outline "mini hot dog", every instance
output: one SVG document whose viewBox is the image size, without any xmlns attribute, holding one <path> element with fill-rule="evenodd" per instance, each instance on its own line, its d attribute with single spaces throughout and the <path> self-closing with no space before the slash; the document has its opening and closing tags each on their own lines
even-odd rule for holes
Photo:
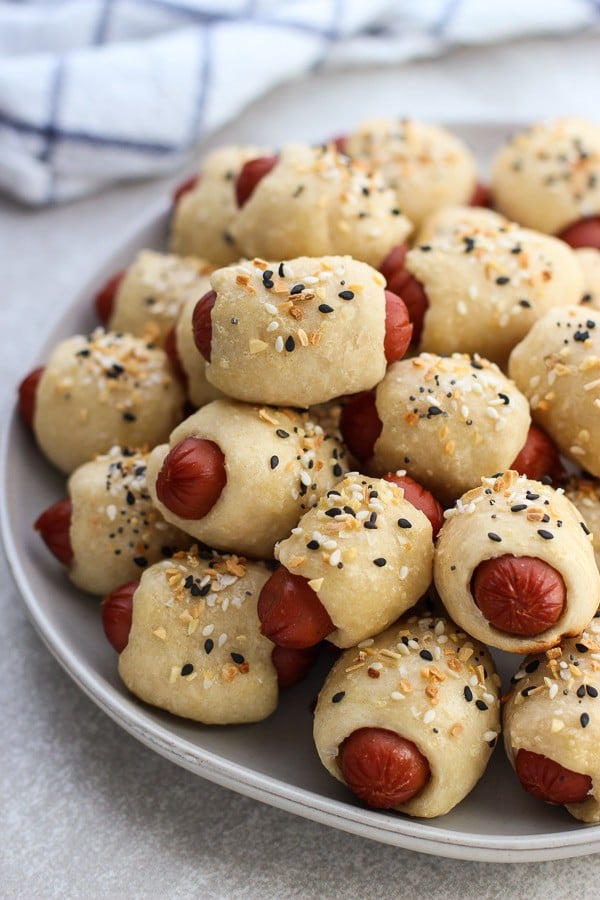
<svg viewBox="0 0 600 900">
<path fill-rule="evenodd" d="M 600 685 L 597 660 L 600 647 L 598 619 L 594 618 L 583 634 L 563 640 L 558 647 L 526 658 L 513 678 L 503 711 L 504 741 L 507 755 L 523 788 L 535 797 L 548 803 L 564 805 L 575 818 L 587 823 L 600 822 L 600 764 L 597 750 L 600 737 L 599 695 Z"/>
<path fill-rule="evenodd" d="M 258 156 L 262 152 L 257 146 L 230 146 L 220 147 L 208 154 L 202 163 L 200 175 L 187 180 L 175 194 L 170 241 L 170 251 L 181 256 L 193 256 L 208 260 L 216 266 L 226 265 L 240 258 L 243 254 L 230 231 L 230 227 L 238 211 L 235 186 L 237 176 L 246 162 Z"/>
<path fill-rule="evenodd" d="M 120 654 L 128 644 L 133 615 L 134 597 L 141 581 L 137 580 L 123 584 L 102 599 L 102 618 L 105 635 L 115 650 Z M 274 646 L 271 653 L 271 661 L 276 671 L 279 689 L 291 687 L 306 675 L 315 657 L 315 647 L 301 650 Z"/>
<path fill-rule="evenodd" d="M 581 305 L 576 305 L 549 312 L 536 322 L 528 334 L 513 350 L 509 362 L 509 374 L 529 401 L 534 422 L 544 430 L 564 455 L 593 475 L 600 476 L 600 418 L 597 413 L 600 400 L 600 380 L 598 376 L 600 353 L 600 312 Z"/>
<path fill-rule="evenodd" d="M 135 578 L 147 566 L 189 546 L 191 539 L 181 531 L 166 522 L 151 502 L 146 479 L 147 453 L 114 447 L 110 452 L 78 467 L 68 481 L 68 497 L 52 505 L 39 516 L 34 526 L 54 556 L 68 568 L 69 579 L 79 588 L 92 594 L 103 595 L 125 581 Z"/>
<path fill-rule="evenodd" d="M 299 648 L 312 645 L 326 637 L 336 646 L 348 647 L 379 632 L 417 602 L 430 585 L 433 553 L 432 528 L 427 516 L 405 498 L 403 489 L 384 479 L 369 479 L 357 473 L 351 473 L 322 496 L 315 508 L 305 513 L 289 537 L 277 544 L 275 554 L 282 565 L 266 583 L 261 592 L 258 608 L 263 633 L 277 644 Z"/>
<path fill-rule="evenodd" d="M 578 634 L 591 619 L 600 602 L 600 575 L 595 563 L 589 530 L 563 491 L 518 475 L 516 471 L 508 471 L 499 476 L 481 479 L 481 485 L 462 496 L 453 509 L 445 511 L 446 520 L 438 536 L 434 564 L 434 581 L 443 604 L 455 621 L 470 634 L 494 647 L 517 653 L 537 652 L 553 646 L 566 636 Z"/>
<path fill-rule="evenodd" d="M 579 302 L 583 286 L 581 268 L 573 251 L 555 238 L 533 232 L 501 219 L 497 225 L 492 224 L 493 214 L 472 211 L 470 215 L 442 210 L 437 223 L 427 227 L 430 236 L 425 240 L 420 239 L 388 278 L 388 288 L 402 297 L 407 306 L 413 326 L 413 341 L 423 351 L 445 354 L 455 352 L 478 353 L 504 368 L 511 350 L 527 333 L 533 322 L 551 308 Z"/>
<path fill-rule="evenodd" d="M 77 335 L 62 341 L 55 347 L 46 366 L 31 373 L 24 379 L 19 388 L 19 407 L 22 417 L 32 428 L 39 447 L 52 464 L 67 474 L 97 454 L 106 452 L 114 446 L 151 446 L 166 438 L 183 414 L 183 389 L 175 375 L 165 352 L 142 339 L 129 335 L 96 329 L 90 336 Z"/>
<path fill-rule="evenodd" d="M 201 297 L 209 287 L 209 276 L 214 267 L 202 259 L 194 257 L 183 257 L 146 250 L 140 251 L 128 269 L 113 276 L 96 296 L 95 301 L 96 309 L 103 325 L 109 330 L 116 332 L 126 332 L 150 340 L 158 346 L 164 346 L 167 335 L 187 301 Z"/>
<path fill-rule="evenodd" d="M 394 809 L 414 816 L 433 817 L 448 812 L 469 793 L 484 772 L 500 732 L 499 691 L 500 682 L 487 649 L 458 630 L 447 618 L 406 617 L 378 636 L 344 652 L 332 668 L 319 695 L 314 722 L 314 740 L 320 760 L 332 776 L 345 783 L 362 802 L 377 808 Z"/>
<path fill-rule="evenodd" d="M 374 392 L 365 392 L 347 402 L 343 410 L 340 425 L 343 437 L 352 454 L 362 462 L 367 471 L 380 475 L 403 469 L 444 504 L 449 504 L 484 475 L 510 465 L 526 442 L 530 419 L 527 401 L 517 388 L 495 365 L 480 357 L 456 354 L 446 357 L 423 353 L 416 357 L 398 362 L 389 367 L 383 379 Z"/>
<path fill-rule="evenodd" d="M 301 257 L 277 263 L 268 263 L 259 259 L 220 269 L 211 278 L 212 290 L 199 301 L 193 313 L 193 327 L 196 346 L 207 362 L 206 379 L 226 395 L 245 401 L 304 407 L 322 403 L 340 395 L 371 387 L 381 379 L 387 364 L 403 356 L 409 344 L 412 327 L 403 300 L 385 290 L 383 277 L 368 265 L 350 257 Z"/>
<path fill-rule="evenodd" d="M 171 434 L 170 445 L 160 445 L 149 455 L 148 480 L 151 496 L 165 519 L 199 540 L 224 551 L 236 548 L 245 554 L 264 559 L 272 557 L 275 543 L 287 535 L 304 511 L 312 507 L 321 495 L 341 477 L 346 469 L 344 448 L 336 438 L 327 434 L 308 415 L 286 410 L 246 405 L 228 400 L 217 400 L 205 406 L 187 419 Z"/>
<path fill-rule="evenodd" d="M 510 218 L 526 226 L 550 234 L 556 234 L 575 247 L 590 246 L 600 248 L 600 125 L 575 117 L 563 117 L 549 122 L 539 123 L 514 135 L 511 139 L 497 154 L 492 164 L 491 188 L 495 207 Z"/>
<path fill-rule="evenodd" d="M 131 582 L 113 591 L 103 602 L 103 624 L 108 639 L 119 653 L 119 673 L 128 689 L 142 700 L 178 715 L 208 724 L 228 724 L 259 721 L 269 715 L 277 704 L 278 686 L 291 685 L 306 672 L 312 653 L 274 654 L 274 645 L 260 634 L 256 606 L 259 590 L 269 574 L 268 568 L 261 562 L 249 562 L 236 555 L 222 555 L 193 548 L 187 552 L 176 553 L 171 560 L 156 563 L 144 572 L 139 582 Z"/>
<path fill-rule="evenodd" d="M 241 252 L 237 256 L 283 259 L 301 256 L 348 255 L 377 267 L 392 248 L 404 241 L 412 229 L 410 221 L 402 214 L 393 191 L 386 189 L 381 177 L 362 162 L 353 162 L 332 144 L 318 147 L 298 144 L 284 146 L 277 158 L 262 157 L 247 165 L 238 182 L 238 195 L 242 203 L 229 229 Z"/>
</svg>

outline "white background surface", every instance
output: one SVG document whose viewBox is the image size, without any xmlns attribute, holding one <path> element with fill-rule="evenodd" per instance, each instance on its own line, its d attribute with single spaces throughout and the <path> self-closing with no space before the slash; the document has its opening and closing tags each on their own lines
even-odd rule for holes
<svg viewBox="0 0 600 900">
<path fill-rule="evenodd" d="M 48 653 L 29 624 L 3 559 L 0 564 L 0 895 L 4 898 L 55 897 L 180 897 L 225 898 L 352 897 L 377 895 L 464 898 L 511 898 L 598 897 L 600 856 L 516 866 L 452 861 L 376 844 L 293 816 L 232 793 L 174 766 L 130 738 L 83 696 Z M 278 143 L 293 138 L 317 139 L 341 131 L 370 114 L 404 114 L 445 121 L 531 119 L 568 112 L 596 117 L 600 83 L 600 43 L 583 35 L 564 42 L 553 40 L 524 42 L 513 46 L 456 51 L 444 58 L 390 69 L 318 75 L 306 82 L 281 88 L 261 101 L 236 125 L 236 137 Z M 172 179 L 121 188 L 69 206 L 35 213 L 0 199 L 0 386 L 6 411 L 17 382 L 28 370 L 42 335 L 72 294 L 127 232 L 130 222 L 171 187 Z M 310 112 L 310 133 L 294 133 L 294 110 L 298 104 Z"/>
</svg>

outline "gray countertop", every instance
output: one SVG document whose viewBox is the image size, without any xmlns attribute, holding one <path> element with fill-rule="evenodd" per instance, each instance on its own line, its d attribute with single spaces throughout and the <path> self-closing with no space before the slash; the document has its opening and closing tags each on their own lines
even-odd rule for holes
<svg viewBox="0 0 600 900">
<path fill-rule="evenodd" d="M 0 563 L 0 742 L 2 765 L 0 800 L 0 894 L 4 897 L 203 897 L 220 898 L 351 897 L 375 894 L 477 898 L 597 896 L 600 856 L 518 865 L 454 861 L 382 845 L 311 822 L 229 791 L 172 764 L 136 741 L 99 710 L 61 669 L 34 632 L 2 556 Z M 403 113 L 437 120 L 524 120 L 567 111 L 597 116 L 599 43 L 583 36 L 564 43 L 553 40 L 523 42 L 512 47 L 458 51 L 442 60 L 424 61 L 397 69 L 318 75 L 319 104 L 308 139 L 335 132 L 372 113 Z M 125 186 L 62 208 L 32 211 L 0 199 L 0 383 L 5 404 L 10 403 L 15 385 L 28 370 L 44 332 L 80 285 L 128 231 L 129 223 L 170 188 L 174 178 Z M 240 139 L 256 136 L 262 141 L 284 141 L 295 104 L 314 104 L 315 84 L 302 83 L 278 89 L 258 104 L 235 125 Z M 213 141 L 229 139 L 227 130 Z"/>
</svg>

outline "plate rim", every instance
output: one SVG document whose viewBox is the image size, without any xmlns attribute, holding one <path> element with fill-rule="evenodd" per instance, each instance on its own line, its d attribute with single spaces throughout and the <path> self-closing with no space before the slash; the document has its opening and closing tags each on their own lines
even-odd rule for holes
<svg viewBox="0 0 600 900">
<path fill-rule="evenodd" d="M 21 549 L 13 525 L 6 487 L 10 474 L 9 457 L 15 438 L 22 426 L 10 395 L 3 407 L 3 420 L 8 423 L 0 442 L 0 531 L 10 572 L 29 619 L 41 640 L 71 679 L 96 705 L 125 731 L 155 752 L 190 771 L 222 786 L 304 818 L 360 836 L 406 849 L 457 859 L 487 862 L 531 862 L 585 855 L 600 851 L 600 825 L 590 825 L 564 832 L 545 832 L 534 835 L 480 835 L 473 832 L 458 832 L 442 827 L 430 828 L 427 820 L 382 816 L 374 810 L 363 809 L 260 773 L 170 733 L 168 726 L 151 720 L 142 705 L 119 692 L 67 647 L 60 634 L 50 623 L 20 561 Z M 93 268 L 93 272 L 53 317 L 26 371 L 43 361 L 46 349 L 64 329 L 66 319 L 87 302 L 127 247 L 140 241 L 144 231 L 165 227 L 171 206 L 163 197 L 150 205 L 130 223 L 116 246 Z M 505 122 L 466 121 L 450 123 L 453 130 L 460 131 L 460 127 L 509 129 L 517 123 Z"/>
</svg>

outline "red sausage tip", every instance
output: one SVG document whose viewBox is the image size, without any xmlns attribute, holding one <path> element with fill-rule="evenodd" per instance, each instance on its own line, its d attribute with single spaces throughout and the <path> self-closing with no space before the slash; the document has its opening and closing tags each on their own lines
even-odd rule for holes
<svg viewBox="0 0 600 900">
<path fill-rule="evenodd" d="M 533 480 L 540 481 L 549 479 L 554 483 L 558 482 L 564 477 L 565 473 L 557 447 L 544 431 L 532 423 L 529 428 L 526 442 L 513 462 L 510 468 L 515 470 Z"/>
<path fill-rule="evenodd" d="M 127 645 L 132 621 L 133 596 L 139 584 L 139 579 L 123 584 L 115 589 L 102 600 L 102 621 L 105 634 L 110 643 L 117 652 L 121 653 Z"/>
<path fill-rule="evenodd" d="M 97 316 L 104 325 L 107 325 L 113 313 L 116 296 L 120 286 L 126 274 L 125 270 L 121 270 L 114 274 L 104 285 L 94 298 L 94 304 Z"/>
<path fill-rule="evenodd" d="M 177 340 L 176 325 L 173 325 L 166 334 L 164 348 L 173 369 L 179 379 L 185 387 L 188 381 L 187 376 L 182 364 L 177 345 Z"/>
<path fill-rule="evenodd" d="M 240 170 L 235 181 L 235 191 L 238 207 L 243 207 L 250 197 L 258 184 L 275 166 L 278 161 L 278 156 L 266 156 L 253 159 L 245 163 Z"/>
<path fill-rule="evenodd" d="M 70 538 L 70 529 L 72 513 L 72 504 L 70 498 L 64 498 L 49 507 L 39 515 L 34 524 L 34 529 L 39 532 L 41 537 L 49 549 L 60 562 L 67 566 L 73 561 L 73 551 Z"/>
<path fill-rule="evenodd" d="M 382 430 L 383 425 L 377 413 L 375 391 L 363 391 L 350 398 L 342 409 L 340 420 L 340 429 L 343 439 L 353 456 L 362 463 L 368 460 L 373 456 L 375 444 Z"/>
<path fill-rule="evenodd" d="M 298 649 L 277 645 L 273 648 L 271 659 L 277 673 L 278 685 L 280 689 L 286 689 L 292 686 L 302 679 L 307 674 L 318 651 L 318 646 Z"/>
<path fill-rule="evenodd" d="M 227 481 L 224 454 L 215 442 L 195 437 L 188 437 L 173 447 L 165 458 L 156 480 L 156 490 L 158 498 L 171 512 L 183 519 L 200 519 L 207 515 L 218 500 Z"/>
<path fill-rule="evenodd" d="M 194 309 L 192 320 L 192 326 L 195 345 L 204 358 L 210 363 L 211 357 L 212 333 L 212 321 L 211 314 L 217 299 L 217 293 L 211 290 L 201 297 Z"/>
<path fill-rule="evenodd" d="M 344 779 L 352 792 L 362 801 L 371 807 L 383 809 L 392 808 L 407 802 L 419 793 L 430 778 L 430 768 L 427 760 L 414 743 L 401 737 L 395 732 L 379 728 L 362 728 L 353 732 L 342 744 L 340 763 Z"/>
<path fill-rule="evenodd" d="M 592 790 L 592 780 L 590 776 L 575 772 L 564 767 L 555 761 L 541 754 L 519 748 L 515 758 L 515 769 L 520 782 L 525 790 L 540 800 L 556 804 L 575 804 L 584 802 Z"/>
<path fill-rule="evenodd" d="M 409 249 L 408 243 L 404 242 L 392 248 L 379 266 L 379 270 L 388 283 L 397 271 L 403 270 L 407 253 Z"/>
<path fill-rule="evenodd" d="M 38 367 L 30 372 L 21 382 L 18 388 L 18 411 L 22 420 L 29 428 L 33 428 L 36 400 L 37 389 L 45 367 Z"/>
<path fill-rule="evenodd" d="M 413 331 L 413 326 L 409 319 L 409 315 L 407 307 L 403 300 L 390 290 L 385 290 L 385 327 L 384 352 L 388 365 L 403 358 L 411 342 Z"/>
<path fill-rule="evenodd" d="M 563 230 L 558 236 L 562 240 L 569 244 L 573 249 L 586 248 L 594 248 L 600 250 L 600 218 L 599 216 L 582 219 Z"/>
<path fill-rule="evenodd" d="M 426 515 L 432 525 L 433 539 L 435 539 L 444 522 L 443 512 L 443 508 L 433 495 L 415 480 L 406 475 L 401 476 L 394 473 L 389 473 L 384 476 L 385 480 L 392 482 L 404 490 L 405 499 Z"/>
<path fill-rule="evenodd" d="M 480 182 L 479 181 L 476 185 L 468 205 L 475 207 L 481 207 L 490 208 L 492 204 L 492 198 L 490 188 L 486 185 Z"/>
<path fill-rule="evenodd" d="M 172 199 L 173 206 L 176 206 L 183 196 L 194 189 L 200 181 L 201 176 L 197 174 L 184 180 L 177 186 L 173 192 Z"/>
<path fill-rule="evenodd" d="M 512 635 L 533 637 L 545 631 L 557 622 L 562 614 L 566 597 L 566 588 L 561 575 L 545 561 L 535 557 L 516 557 L 509 554 L 485 560 L 476 568 L 472 581 L 472 594 L 478 607 L 490 624 L 500 630 Z"/>
<path fill-rule="evenodd" d="M 258 614 L 261 624 L 261 633 L 274 643 L 287 648 L 302 649 L 316 645 L 336 628 L 314 590 L 310 587 L 306 578 L 290 573 L 284 566 L 280 566 L 271 576 L 262 588 L 258 602 Z"/>
</svg>

